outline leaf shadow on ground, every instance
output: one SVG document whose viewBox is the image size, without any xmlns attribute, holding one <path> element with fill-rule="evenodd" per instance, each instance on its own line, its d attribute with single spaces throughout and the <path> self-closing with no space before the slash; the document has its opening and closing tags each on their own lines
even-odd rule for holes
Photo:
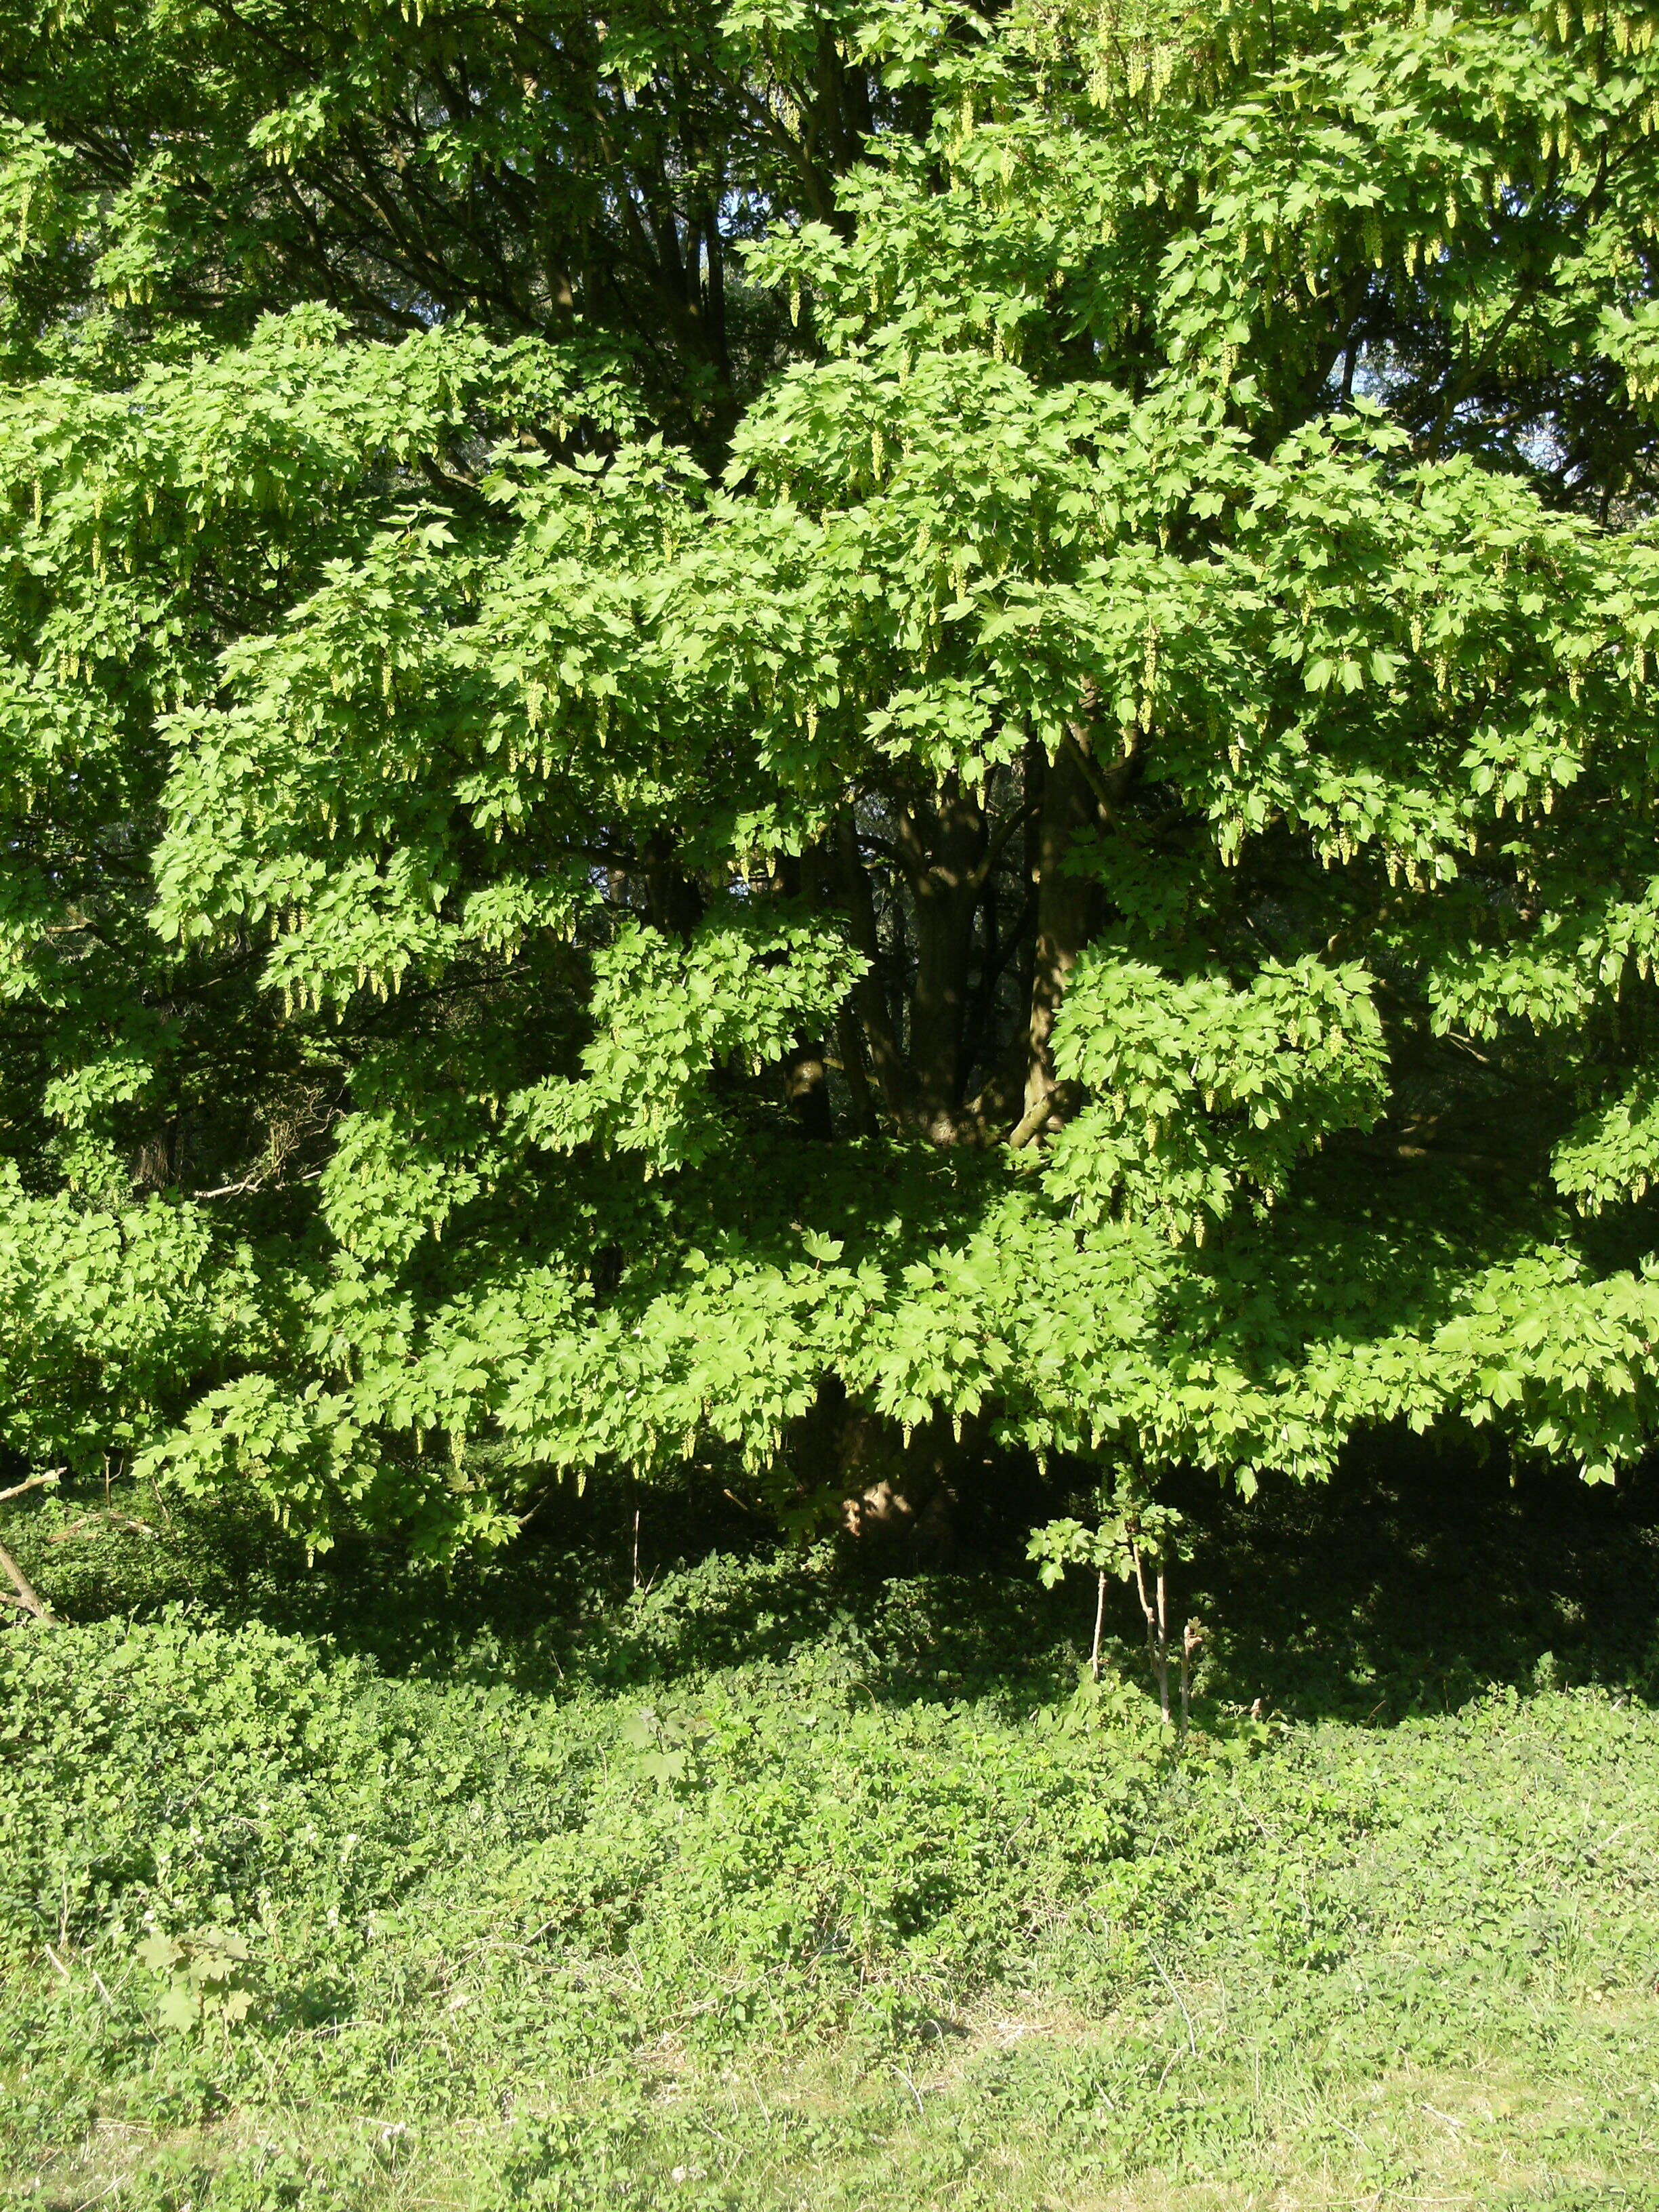
<svg viewBox="0 0 1659 2212">
<path fill-rule="evenodd" d="M 17 1548 L 49 1596 L 72 1619 L 190 1603 L 225 1619 L 257 1618 L 399 1674 L 443 1674 L 554 1695 L 577 1686 L 647 1689 L 744 1663 L 839 1665 L 876 1699 L 897 1703 L 989 1698 L 1012 1711 L 1051 1703 L 1075 1682 L 1091 1624 L 1092 1595 L 1081 1576 L 1046 1594 L 1023 1560 L 1020 1527 L 983 1529 L 950 1571 L 876 1571 L 851 1548 L 828 1541 L 805 1552 L 776 1544 L 720 1494 L 622 1493 L 558 1501 L 528 1540 L 504 1554 L 441 1566 L 409 1559 L 393 1544 L 350 1534 L 314 1561 L 278 1533 L 231 1515 L 148 1504 L 151 1535 L 120 1530 L 54 1546 L 51 1537 L 76 1516 L 75 1501 L 51 1501 L 17 1523 Z M 1595 1680 L 1643 1695 L 1659 1683 L 1659 1465 L 1640 1468 L 1619 1486 L 1587 1486 L 1568 1470 L 1514 1467 L 1502 1455 L 1385 1436 L 1353 1448 L 1336 1481 L 1314 1489 L 1269 1485 L 1248 1502 L 1195 1477 L 1171 1487 L 1189 1522 L 1190 1559 L 1178 1571 L 1174 1607 L 1206 1625 L 1200 1700 L 1311 1719 L 1326 1716 L 1379 1724 L 1459 1705 L 1494 1682 L 1544 1686 Z M 1109 1601 L 1109 1659 L 1130 1680 L 1145 1676 L 1131 1593 L 1115 1589 Z"/>
</svg>

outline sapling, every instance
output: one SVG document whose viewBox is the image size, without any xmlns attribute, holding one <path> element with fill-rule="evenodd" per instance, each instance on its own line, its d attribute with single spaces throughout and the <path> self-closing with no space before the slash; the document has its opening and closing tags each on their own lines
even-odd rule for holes
<svg viewBox="0 0 1659 2212">
<path fill-rule="evenodd" d="M 1149 1662 L 1164 1726 L 1177 1727 L 1172 1693 L 1169 1566 L 1179 1557 L 1182 1517 L 1178 1511 L 1145 1498 L 1133 1487 L 1121 1483 L 1113 1492 L 1100 1494 L 1098 1518 L 1091 1524 L 1071 1517 L 1054 1520 L 1033 1532 L 1027 1548 L 1046 1587 L 1056 1587 L 1070 1566 L 1091 1567 L 1097 1574 L 1096 1607 L 1090 1662 L 1091 1680 L 1098 1681 L 1109 1579 L 1133 1582 L 1144 1619 Z M 1201 1621 L 1189 1617 L 1173 1650 L 1178 1680 L 1179 1733 L 1184 1737 L 1189 1719 L 1192 1666 L 1205 1634 Z"/>
</svg>

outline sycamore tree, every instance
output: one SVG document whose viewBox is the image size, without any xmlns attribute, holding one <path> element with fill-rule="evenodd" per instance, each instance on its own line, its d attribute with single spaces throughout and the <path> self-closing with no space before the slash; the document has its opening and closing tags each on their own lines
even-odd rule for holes
<svg viewBox="0 0 1659 2212">
<path fill-rule="evenodd" d="M 261 1500 L 319 1537 L 345 1505 L 436 1546 L 503 1536 L 550 1485 L 727 1455 L 779 1514 L 801 1522 L 975 1452 L 1097 1465 L 1142 1486 L 1180 1466 L 1237 1482 L 1325 1476 L 1356 1430 L 1478 1428 L 1607 1479 L 1656 1431 L 1659 958 L 1659 15 L 1526 4 L 1031 0 L 982 12 L 905 0 L 733 0 L 693 8 L 274 0 L 0 0 L 0 499 L 7 519 L 0 588 L 0 1436 L 21 1463 L 148 1473 Z"/>
</svg>

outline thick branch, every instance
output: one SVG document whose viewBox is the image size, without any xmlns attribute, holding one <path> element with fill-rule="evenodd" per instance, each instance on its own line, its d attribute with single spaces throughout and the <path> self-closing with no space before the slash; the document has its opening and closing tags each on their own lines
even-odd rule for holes
<svg viewBox="0 0 1659 2212">
<path fill-rule="evenodd" d="M 3 1545 L 0 1545 L 0 1572 L 3 1572 L 13 1584 L 13 1594 L 0 1591 L 0 1600 L 14 1604 L 43 1623 L 53 1623 L 57 1618 L 34 1589 L 10 1553 Z"/>
<path fill-rule="evenodd" d="M 8 1502 L 33 1489 L 55 1486 L 60 1480 L 64 1469 L 54 1469 L 32 1475 L 22 1481 L 0 1491 L 0 1503 Z"/>
</svg>

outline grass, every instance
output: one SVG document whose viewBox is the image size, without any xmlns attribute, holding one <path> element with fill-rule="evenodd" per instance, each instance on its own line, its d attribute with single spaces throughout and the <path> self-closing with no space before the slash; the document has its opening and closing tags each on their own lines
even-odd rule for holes
<svg viewBox="0 0 1659 2212">
<path fill-rule="evenodd" d="M 825 1551 L 705 1550 L 667 1499 L 645 1499 L 644 1590 L 631 1589 L 631 1515 L 551 1526 L 538 1551 L 447 1576 L 361 1547 L 310 1567 L 276 1540 L 198 1516 L 52 1544 L 74 1510 L 52 1500 L 16 1525 L 19 1553 L 74 1626 L 0 1636 L 0 2162 L 4 2202 L 170 2212 L 534 2207 L 1179 2209 L 1463 2206 L 1522 2212 L 1659 2206 L 1659 1715 L 1651 1709 L 1659 1498 L 1379 1457 L 1340 1492 L 1237 1508 L 1204 1499 L 1188 1591 L 1213 1627 L 1194 1736 L 1178 1757 L 1159 1730 L 1127 1640 L 1097 1692 L 1079 1679 L 1090 1609 L 1081 1587 L 1046 1596 L 1008 1565 L 875 1583 Z M 674 1525 L 687 1557 L 665 1560 L 651 1529 Z"/>
</svg>

